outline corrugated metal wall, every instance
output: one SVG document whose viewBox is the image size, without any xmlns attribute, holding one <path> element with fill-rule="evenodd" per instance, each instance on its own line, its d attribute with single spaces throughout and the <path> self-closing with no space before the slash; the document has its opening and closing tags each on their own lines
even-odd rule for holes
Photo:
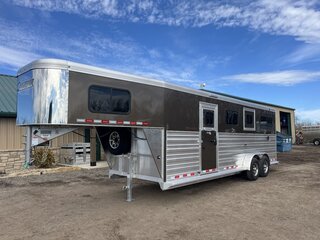
<svg viewBox="0 0 320 240">
<path fill-rule="evenodd" d="M 76 132 L 82 135 L 80 135 L 73 133 L 69 133 L 57 138 L 52 140 L 51 146 L 54 147 L 60 147 L 65 144 L 75 142 L 84 142 L 84 136 L 80 136 L 85 134 L 83 130 L 77 130 Z"/>
<path fill-rule="evenodd" d="M 24 128 L 20 128 L 15 125 L 16 123 L 15 118 L 0 118 L 0 150 L 1 150 L 22 149 L 23 147 L 22 143 L 23 139 L 22 138 L 24 134 Z"/>
<path fill-rule="evenodd" d="M 24 148 L 23 141 L 23 136 L 25 133 L 25 128 L 20 127 L 16 126 L 16 119 L 14 118 L 0 118 L 0 150 L 7 150 L 22 149 Z M 51 146 L 54 147 L 59 147 L 63 145 L 64 144 L 75 142 L 84 142 L 84 137 L 77 134 L 71 133 L 70 133 L 55 139 L 53 140 L 52 141 Z M 78 132 L 82 135 L 84 134 L 84 130 L 78 130 Z"/>
</svg>

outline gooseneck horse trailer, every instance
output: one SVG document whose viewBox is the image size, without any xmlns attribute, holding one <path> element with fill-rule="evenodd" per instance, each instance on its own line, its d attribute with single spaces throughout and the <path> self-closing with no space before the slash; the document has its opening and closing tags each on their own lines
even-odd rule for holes
<svg viewBox="0 0 320 240">
<path fill-rule="evenodd" d="M 29 127 L 34 140 L 35 135 L 45 133 L 48 139 L 85 127 L 95 128 L 106 155 L 109 166 L 109 178 L 113 175 L 127 176 L 128 182 L 128 194 L 131 194 L 131 179 L 135 178 L 159 183 L 162 190 L 170 189 L 244 172 L 249 180 L 255 180 L 259 177 L 267 177 L 271 165 L 278 163 L 276 153 L 275 116 L 274 110 L 265 106 L 216 94 L 209 91 L 192 89 L 164 82 L 62 60 L 50 59 L 41 59 L 33 62 L 18 70 L 18 91 L 17 124 Z M 31 145 L 36 145 L 42 142 L 33 140 Z"/>
</svg>

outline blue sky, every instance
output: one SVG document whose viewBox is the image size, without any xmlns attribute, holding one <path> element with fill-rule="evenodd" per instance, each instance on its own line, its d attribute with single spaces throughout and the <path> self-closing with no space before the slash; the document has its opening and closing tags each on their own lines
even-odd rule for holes
<svg viewBox="0 0 320 240">
<path fill-rule="evenodd" d="M 67 0 L 63 1 L 29 0 L 2 0 L 0 4 L 0 73 L 15 75 L 18 69 L 33 60 L 41 58 L 60 58 L 167 81 L 197 89 L 201 83 L 206 83 L 206 88 L 225 93 L 295 108 L 298 119 L 311 122 L 320 122 L 320 0 L 280 0 L 234 1 L 230 0 L 210 1 L 199 1 L 172 0 L 168 1 L 132 0 L 128 1 L 104 0 Z"/>
</svg>

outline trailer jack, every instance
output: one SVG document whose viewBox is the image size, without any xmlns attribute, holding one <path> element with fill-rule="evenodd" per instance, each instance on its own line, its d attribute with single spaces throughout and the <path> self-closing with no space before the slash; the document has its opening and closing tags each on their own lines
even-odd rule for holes
<svg viewBox="0 0 320 240">
<path fill-rule="evenodd" d="M 134 199 L 132 197 L 132 178 L 130 176 L 129 174 L 127 177 L 127 184 L 125 187 L 124 185 L 122 189 L 127 191 L 127 197 L 126 201 L 128 202 L 132 202 Z"/>
<path fill-rule="evenodd" d="M 132 190 L 133 186 L 132 182 L 133 176 L 133 164 L 134 164 L 132 155 L 130 153 L 128 160 L 129 158 L 129 174 L 127 174 L 127 185 L 125 186 L 123 186 L 123 190 L 126 190 L 127 192 L 127 197 L 126 201 L 128 202 L 132 202 L 134 199 L 132 197 Z"/>
</svg>

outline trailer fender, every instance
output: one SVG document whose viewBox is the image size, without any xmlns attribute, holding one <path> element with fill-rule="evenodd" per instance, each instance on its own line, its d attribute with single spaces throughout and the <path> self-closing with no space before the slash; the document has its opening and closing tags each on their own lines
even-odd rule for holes
<svg viewBox="0 0 320 240">
<path fill-rule="evenodd" d="M 248 154 L 243 154 L 243 159 L 242 166 L 244 170 L 250 170 L 251 164 L 252 159 L 255 157 L 259 160 L 265 155 L 268 155 L 265 153 L 250 153 Z"/>
</svg>

